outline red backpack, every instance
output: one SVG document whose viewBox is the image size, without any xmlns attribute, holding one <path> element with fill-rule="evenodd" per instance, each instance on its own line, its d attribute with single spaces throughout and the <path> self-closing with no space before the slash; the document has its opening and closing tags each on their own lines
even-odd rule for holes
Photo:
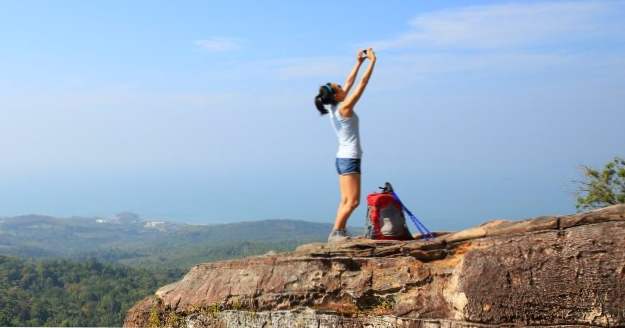
<svg viewBox="0 0 625 328">
<path fill-rule="evenodd" d="M 404 212 L 406 212 L 421 234 L 420 238 L 431 239 L 434 235 L 404 206 L 392 187 L 390 183 L 386 182 L 384 187 L 380 187 L 381 191 L 376 193 L 372 193 L 367 196 L 367 212 L 365 224 L 367 228 L 366 237 L 373 239 L 384 240 L 410 240 L 414 239 L 407 227 Z"/>
<path fill-rule="evenodd" d="M 409 240 L 413 239 L 407 227 L 406 222 L 401 203 L 394 197 L 392 186 L 387 182 L 380 192 L 372 193 L 367 196 L 367 212 L 366 221 L 367 231 L 366 236 L 371 239 L 388 240 Z"/>
</svg>

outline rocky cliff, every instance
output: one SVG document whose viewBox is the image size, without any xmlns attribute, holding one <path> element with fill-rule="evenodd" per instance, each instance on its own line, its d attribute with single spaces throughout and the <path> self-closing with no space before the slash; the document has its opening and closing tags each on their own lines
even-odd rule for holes
<svg viewBox="0 0 625 328">
<path fill-rule="evenodd" d="M 625 326 L 625 204 L 570 216 L 542 217 L 515 222 L 496 220 L 464 231 L 441 235 L 430 241 L 373 241 L 360 239 L 332 246 L 325 244 L 303 245 L 293 252 L 202 264 L 193 267 L 181 281 L 160 288 L 156 294 L 138 303 L 128 312 L 124 325 L 128 327 L 164 326 L 213 327 L 442 327 L 537 326 Z"/>
</svg>

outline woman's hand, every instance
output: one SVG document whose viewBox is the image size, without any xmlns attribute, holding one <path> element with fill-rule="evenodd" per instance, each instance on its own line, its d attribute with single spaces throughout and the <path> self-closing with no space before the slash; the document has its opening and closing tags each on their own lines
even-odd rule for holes
<svg viewBox="0 0 625 328">
<path fill-rule="evenodd" d="M 360 63 L 364 62 L 364 61 L 367 57 L 367 56 L 363 54 L 364 49 L 359 49 L 357 53 L 357 62 Z"/>
<path fill-rule="evenodd" d="M 367 57 L 370 61 L 375 62 L 377 57 L 376 56 L 372 48 L 368 48 L 366 54 Z"/>
</svg>

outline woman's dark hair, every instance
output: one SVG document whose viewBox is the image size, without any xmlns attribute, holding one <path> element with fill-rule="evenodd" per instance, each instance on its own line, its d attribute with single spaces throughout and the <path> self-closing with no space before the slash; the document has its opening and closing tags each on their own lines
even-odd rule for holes
<svg viewBox="0 0 625 328">
<path fill-rule="evenodd" d="M 335 99 L 335 92 L 330 83 L 326 83 L 328 84 L 323 85 L 319 88 L 319 92 L 315 99 L 315 105 L 321 115 L 328 114 L 328 110 L 326 109 L 324 105 L 335 105 L 338 103 Z"/>
</svg>

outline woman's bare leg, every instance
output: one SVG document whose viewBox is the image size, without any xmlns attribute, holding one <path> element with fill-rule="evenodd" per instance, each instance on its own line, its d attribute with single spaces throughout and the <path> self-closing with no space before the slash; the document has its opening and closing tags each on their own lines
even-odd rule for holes
<svg viewBox="0 0 625 328">
<path fill-rule="evenodd" d="M 339 185 L 341 197 L 336 216 L 334 229 L 345 229 L 346 223 L 354 209 L 359 205 L 361 184 L 361 174 L 348 174 L 346 175 L 339 175 Z"/>
</svg>

